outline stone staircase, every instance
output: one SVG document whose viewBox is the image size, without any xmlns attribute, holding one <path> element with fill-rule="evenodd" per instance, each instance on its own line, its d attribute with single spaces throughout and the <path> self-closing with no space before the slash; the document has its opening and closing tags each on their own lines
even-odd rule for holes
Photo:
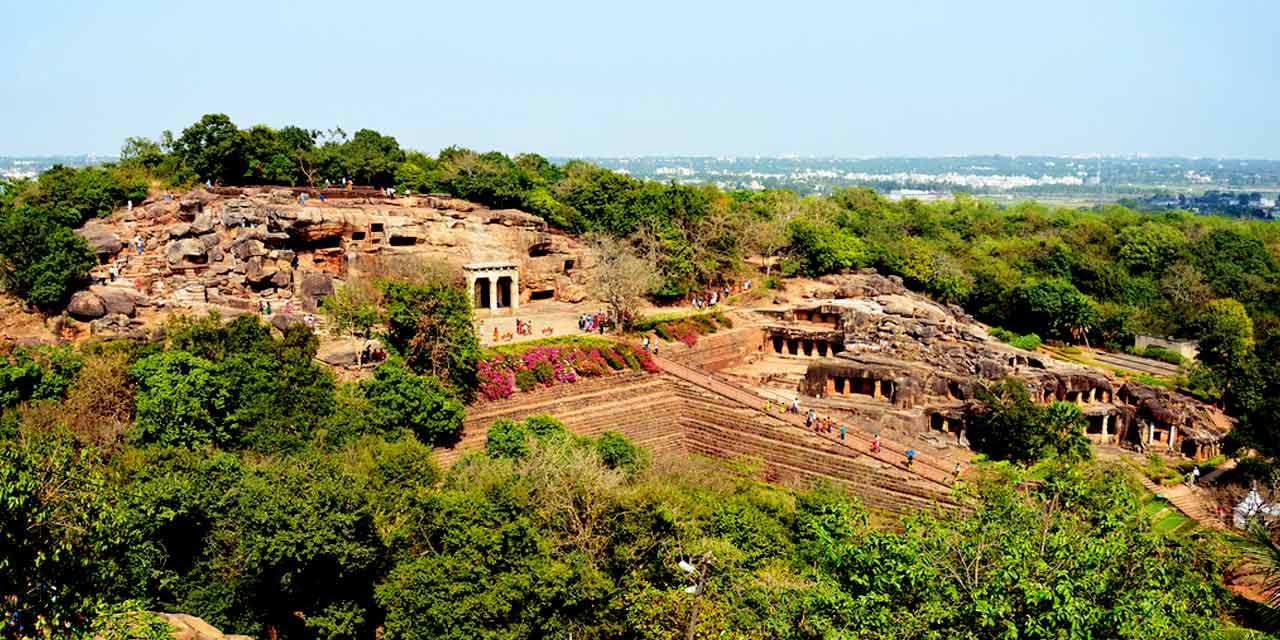
<svg viewBox="0 0 1280 640">
<path fill-rule="evenodd" d="M 910 513 L 920 510 L 951 509 L 956 507 L 948 488 L 858 451 L 833 438 L 829 438 L 790 424 L 780 414 L 769 416 L 693 384 L 681 380 L 675 385 L 684 406 L 685 448 L 690 452 L 718 458 L 754 458 L 764 463 L 763 480 L 786 484 L 808 484 L 817 479 L 825 479 L 846 487 L 873 508 L 900 513 Z"/>
<path fill-rule="evenodd" d="M 1205 506 L 1208 501 L 1202 488 L 1184 484 L 1168 487 L 1163 487 L 1156 484 L 1140 472 L 1138 476 L 1144 487 L 1157 496 L 1165 499 L 1181 512 L 1205 527 L 1220 529 L 1226 529 L 1227 525 Z"/>
<path fill-rule="evenodd" d="M 794 414 L 765 412 L 765 398 L 743 387 L 729 382 L 712 372 L 698 370 L 666 357 L 655 357 L 655 361 L 667 373 L 717 394 L 748 409 L 779 419 L 808 433 L 802 416 Z M 851 424 L 845 440 L 838 440 L 838 434 L 812 434 L 830 440 L 883 463 L 929 480 L 943 488 L 949 488 L 954 481 L 953 472 L 925 461 L 917 461 L 909 470 L 905 463 L 907 447 L 882 437 L 880 452 L 873 454 L 870 449 L 875 436 Z"/>
</svg>

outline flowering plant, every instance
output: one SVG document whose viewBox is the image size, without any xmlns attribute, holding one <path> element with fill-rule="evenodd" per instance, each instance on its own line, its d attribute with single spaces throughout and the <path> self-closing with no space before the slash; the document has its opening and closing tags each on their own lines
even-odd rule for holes
<svg viewBox="0 0 1280 640">
<path fill-rule="evenodd" d="M 574 382 L 583 377 L 596 377 L 610 373 L 614 370 L 631 369 L 655 373 L 659 370 L 649 353 L 633 345 L 619 344 L 598 347 L 571 345 L 538 345 L 516 352 L 494 354 L 480 361 L 477 368 L 480 395 L 487 400 L 508 399 L 517 388 L 527 390 L 539 385 L 545 386 Z"/>
</svg>

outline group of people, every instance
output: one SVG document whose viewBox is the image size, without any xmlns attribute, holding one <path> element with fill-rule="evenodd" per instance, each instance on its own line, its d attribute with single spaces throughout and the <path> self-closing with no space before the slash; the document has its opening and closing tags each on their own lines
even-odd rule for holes
<svg viewBox="0 0 1280 640">
<path fill-rule="evenodd" d="M 515 322 L 515 331 L 516 335 L 532 335 L 533 331 L 531 322 L 526 320 L 516 319 Z"/>
<path fill-rule="evenodd" d="M 740 287 L 732 282 L 720 288 L 709 290 L 691 295 L 690 304 L 695 308 L 707 308 L 715 306 L 726 299 L 730 296 L 741 291 L 747 291 L 751 289 L 752 279 L 745 279 Z"/>
<path fill-rule="evenodd" d="M 644 350 L 654 355 L 658 355 L 659 347 L 656 341 L 652 341 L 647 334 L 643 338 L 642 343 Z"/>
<path fill-rule="evenodd" d="M 844 441 L 847 430 L 844 425 L 836 424 L 835 420 L 829 419 L 829 417 L 819 417 L 818 412 L 810 408 L 809 412 L 804 417 L 804 423 L 805 429 L 813 429 L 814 433 L 821 433 L 828 434 L 834 431 L 840 431 L 840 439 Z M 800 412 L 799 402 L 795 402 L 794 405 L 796 414 Z M 879 442 L 879 436 L 877 435 L 877 442 Z"/>
<path fill-rule="evenodd" d="M 841 424 L 830 418 L 819 416 L 815 408 L 810 408 L 805 414 L 805 427 L 817 433 L 823 433 L 827 434 L 838 433 L 838 438 L 843 442 L 846 438 L 848 430 L 846 425 Z M 783 410 L 788 413 L 801 414 L 801 410 L 798 395 Z M 916 453 L 912 448 L 905 451 L 905 467 L 911 470 L 915 461 Z M 879 435 L 875 433 L 869 449 L 872 454 L 877 454 L 881 452 L 881 440 Z M 764 403 L 764 409 L 767 414 L 773 411 L 773 401 L 766 399 Z M 958 463 L 954 474 L 958 478 L 961 468 Z"/>
<path fill-rule="evenodd" d="M 592 314 L 581 314 L 578 325 L 580 331 L 589 333 L 594 331 L 602 335 L 605 333 L 606 326 L 608 323 L 606 315 L 600 312 Z"/>
</svg>

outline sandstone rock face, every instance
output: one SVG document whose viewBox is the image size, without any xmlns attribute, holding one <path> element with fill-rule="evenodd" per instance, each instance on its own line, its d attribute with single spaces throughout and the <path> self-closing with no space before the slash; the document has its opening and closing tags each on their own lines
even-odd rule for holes
<svg viewBox="0 0 1280 640">
<path fill-rule="evenodd" d="M 198 262 L 204 258 L 208 248 L 200 240 L 191 238 L 186 238 L 171 242 L 166 246 L 165 251 L 166 257 L 170 265 L 176 266 L 186 261 Z"/>
<path fill-rule="evenodd" d="M 123 243 L 119 236 L 97 224 L 93 224 L 78 230 L 75 233 L 85 240 L 98 256 L 114 255 L 123 248 Z"/>
<path fill-rule="evenodd" d="M 90 326 L 92 335 L 103 340 L 129 340 L 139 342 L 149 340 L 150 334 L 141 321 L 133 320 L 122 314 L 115 314 L 103 317 L 93 321 Z"/>
<path fill-rule="evenodd" d="M 371 339 L 367 340 L 363 339 L 348 338 L 323 345 L 318 352 L 316 358 L 321 361 L 333 366 L 354 366 L 358 364 L 362 353 L 366 346 L 370 347 L 374 350 L 381 350 L 381 342 Z"/>
<path fill-rule="evenodd" d="M 818 293 L 845 293 L 853 295 L 812 300 L 782 314 L 782 322 L 766 329 L 765 352 L 813 358 L 798 389 L 808 396 L 832 398 L 853 413 L 895 423 L 910 415 L 952 441 L 963 445 L 964 425 L 973 411 L 982 411 L 977 391 L 1009 376 L 1023 381 L 1034 403 L 1060 401 L 1078 404 L 1091 426 L 1086 434 L 1096 441 L 1143 448 L 1154 445 L 1168 447 L 1174 439 L 1185 455 L 1210 456 L 1231 426 L 1228 419 L 1203 404 L 1178 394 L 1130 381 L 1114 380 L 1108 371 L 1056 360 L 1048 354 L 1022 351 L 993 339 L 984 327 L 958 309 L 939 304 L 901 289 L 900 282 L 873 274 L 823 277 Z"/>
<path fill-rule="evenodd" d="M 120 314 L 130 317 L 135 315 L 136 307 L 140 304 L 145 304 L 145 296 L 135 291 L 121 287 L 110 287 L 100 286 L 91 288 L 91 292 L 101 300 L 105 309 L 105 314 Z"/>
<path fill-rule="evenodd" d="M 79 291 L 72 295 L 67 308 L 68 313 L 79 319 L 94 319 L 104 317 L 107 313 L 107 308 L 103 300 L 97 295 L 88 291 Z"/>
<path fill-rule="evenodd" d="M 173 640 L 253 640 L 249 636 L 224 634 L 219 630 L 201 619 L 188 614 L 157 613 L 156 615 L 169 624 L 173 629 Z"/>
<path fill-rule="evenodd" d="M 255 309 L 259 302 L 292 300 L 302 310 L 314 313 L 321 298 L 334 295 L 335 282 L 377 274 L 394 260 L 411 259 L 456 270 L 471 262 L 511 261 L 519 268 L 521 304 L 535 300 L 587 301 L 587 284 L 595 267 L 591 254 L 575 239 L 550 229 L 540 217 L 517 210 L 493 210 L 450 197 L 385 198 L 372 189 L 322 202 L 313 197 L 300 204 L 296 190 L 252 188 L 198 189 L 174 198 L 149 202 L 129 212 L 119 211 L 78 231 L 102 255 L 115 257 L 121 283 L 136 287 L 142 296 L 100 291 L 78 298 L 73 313 L 86 320 L 111 316 L 139 316 L 138 306 L 201 314 L 208 304 L 228 312 Z M 136 337 L 137 332 L 126 326 L 100 322 L 100 331 Z M 134 236 L 141 239 L 145 250 L 138 256 L 131 247 Z"/>
</svg>

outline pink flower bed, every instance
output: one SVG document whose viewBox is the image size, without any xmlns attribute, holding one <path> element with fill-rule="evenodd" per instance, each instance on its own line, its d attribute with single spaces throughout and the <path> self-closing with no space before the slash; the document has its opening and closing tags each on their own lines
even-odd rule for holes
<svg viewBox="0 0 1280 640">
<path fill-rule="evenodd" d="M 496 354 L 477 363 L 480 396 L 488 400 L 509 398 L 517 389 L 527 390 L 533 387 L 575 382 L 581 377 L 593 377 L 624 369 L 643 370 L 654 374 L 659 370 L 649 353 L 632 345 L 618 344 L 602 348 L 572 345 L 558 346 L 535 346 L 517 353 Z"/>
</svg>

